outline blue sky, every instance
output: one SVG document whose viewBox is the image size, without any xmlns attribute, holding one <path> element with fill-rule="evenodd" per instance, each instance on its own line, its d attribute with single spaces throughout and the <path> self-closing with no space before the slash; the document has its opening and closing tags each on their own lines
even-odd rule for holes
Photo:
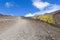
<svg viewBox="0 0 60 40">
<path fill-rule="evenodd" d="M 49 12 L 47 13 L 52 12 L 58 10 L 60 10 L 60 4 L 59 0 L 0 0 L 0 13 L 5 14 L 3 15 L 7 15 L 20 16 L 32 16 L 36 14 L 43 14 Z"/>
</svg>

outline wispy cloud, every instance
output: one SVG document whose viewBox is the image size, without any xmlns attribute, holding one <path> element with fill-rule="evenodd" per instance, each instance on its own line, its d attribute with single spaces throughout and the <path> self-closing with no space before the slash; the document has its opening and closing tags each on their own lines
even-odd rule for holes
<svg viewBox="0 0 60 40">
<path fill-rule="evenodd" d="M 33 1 L 32 5 L 38 8 L 38 9 L 42 9 L 41 10 L 50 5 L 51 4 L 47 2 L 37 1 Z"/>
<path fill-rule="evenodd" d="M 32 0 L 32 5 L 39 9 L 40 11 L 32 14 L 31 12 L 30 15 L 32 15 L 32 16 L 36 14 L 41 14 L 48 13 L 58 10 L 60 10 L 60 5 L 56 4 L 57 3 L 53 4 L 52 4 L 48 2 L 44 2 L 41 0 Z M 27 16 L 29 15 L 28 13 Z"/>
<path fill-rule="evenodd" d="M 6 2 L 5 4 L 5 8 L 6 6 L 8 8 L 13 6 L 13 4 L 9 2 Z"/>
</svg>

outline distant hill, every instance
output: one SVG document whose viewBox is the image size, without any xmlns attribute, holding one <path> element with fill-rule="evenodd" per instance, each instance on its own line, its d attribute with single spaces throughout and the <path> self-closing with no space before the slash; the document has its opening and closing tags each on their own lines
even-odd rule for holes
<svg viewBox="0 0 60 40">
<path fill-rule="evenodd" d="M 60 12 L 60 10 L 55 11 L 50 13 L 46 13 L 43 15 L 52 15 L 56 14 Z"/>
<path fill-rule="evenodd" d="M 2 16 L 4 15 L 0 13 L 0 16 Z"/>
</svg>

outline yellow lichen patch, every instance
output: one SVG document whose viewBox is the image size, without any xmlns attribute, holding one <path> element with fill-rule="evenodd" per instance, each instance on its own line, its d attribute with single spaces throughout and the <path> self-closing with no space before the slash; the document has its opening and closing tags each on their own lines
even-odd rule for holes
<svg viewBox="0 0 60 40">
<path fill-rule="evenodd" d="M 35 14 L 34 19 L 38 19 L 43 21 L 46 22 L 53 24 L 55 24 L 55 21 L 52 15 L 42 15 L 38 16 L 40 15 L 36 15 Z"/>
</svg>

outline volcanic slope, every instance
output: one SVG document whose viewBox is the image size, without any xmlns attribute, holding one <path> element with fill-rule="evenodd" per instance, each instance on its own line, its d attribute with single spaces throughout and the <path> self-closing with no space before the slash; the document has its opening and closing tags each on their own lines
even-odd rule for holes
<svg viewBox="0 0 60 40">
<path fill-rule="evenodd" d="M 29 18 L 22 17 L 18 17 L 8 16 L 1 16 L 0 19 L 0 40 L 60 40 L 60 28 L 53 26 L 43 22 Z"/>
</svg>

